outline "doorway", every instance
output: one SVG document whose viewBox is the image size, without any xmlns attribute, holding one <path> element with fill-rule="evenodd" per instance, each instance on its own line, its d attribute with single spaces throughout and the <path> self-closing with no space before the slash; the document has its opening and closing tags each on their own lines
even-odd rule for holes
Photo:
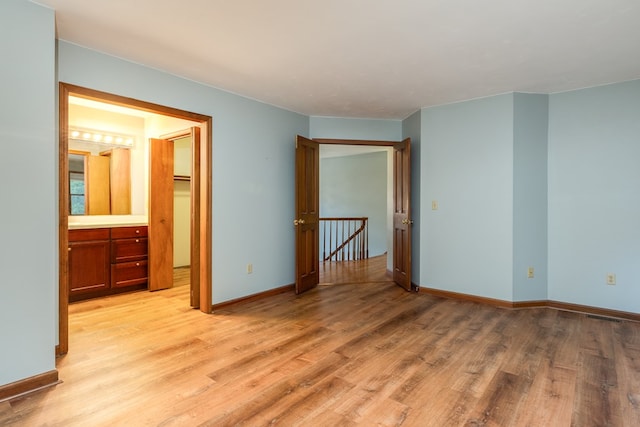
<svg viewBox="0 0 640 427">
<path fill-rule="evenodd" d="M 192 289 L 197 297 L 196 307 L 206 314 L 211 312 L 212 291 L 211 268 L 211 235 L 212 224 L 211 183 L 212 121 L 211 117 L 94 90 L 60 82 L 59 87 L 59 257 L 59 333 L 56 354 L 61 355 L 68 352 L 68 304 L 69 300 L 68 241 L 70 195 L 69 186 L 69 100 L 70 96 L 150 113 L 163 117 L 196 123 L 201 136 L 192 140 L 193 154 L 192 158 L 191 215 L 191 256 L 194 261 L 191 266 Z"/>
<path fill-rule="evenodd" d="M 161 139 L 170 143 L 173 153 L 173 216 L 171 220 L 173 227 L 172 257 L 173 273 L 172 277 L 175 285 L 176 278 L 183 283 L 188 277 L 190 286 L 190 305 L 196 308 L 200 306 L 200 293 L 197 285 L 199 281 L 199 266 L 198 247 L 193 247 L 194 243 L 198 243 L 197 229 L 192 224 L 200 222 L 197 200 L 194 195 L 200 193 L 199 180 L 192 178 L 200 175 L 200 163 L 195 160 L 200 158 L 200 144 L 193 143 L 201 138 L 199 127 L 193 127 L 163 135 Z"/>
<path fill-rule="evenodd" d="M 392 249 L 392 268 L 393 282 L 410 292 L 418 288 L 411 282 L 411 230 L 413 222 L 410 217 L 410 138 L 398 142 L 386 141 L 320 139 L 309 139 L 298 135 L 296 139 L 295 174 L 295 215 L 294 224 L 296 232 L 295 278 L 295 293 L 302 293 L 318 285 L 320 264 L 319 249 L 320 222 L 319 181 L 319 153 L 321 144 L 335 144 L 361 146 L 380 146 L 393 148 L 393 190 Z"/>
<path fill-rule="evenodd" d="M 393 146 L 320 144 L 319 190 L 320 228 L 319 233 L 320 249 L 319 284 L 364 283 L 391 281 L 392 226 L 393 214 L 391 210 L 393 203 Z"/>
</svg>

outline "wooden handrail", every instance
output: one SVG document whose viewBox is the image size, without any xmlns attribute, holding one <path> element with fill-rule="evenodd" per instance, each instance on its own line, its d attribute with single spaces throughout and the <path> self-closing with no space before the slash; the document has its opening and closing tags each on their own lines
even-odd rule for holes
<svg viewBox="0 0 640 427">
<path fill-rule="evenodd" d="M 368 258 L 368 217 L 325 217 L 318 220 L 325 225 L 321 225 L 323 248 L 323 261 L 336 260 L 355 260 Z"/>
</svg>

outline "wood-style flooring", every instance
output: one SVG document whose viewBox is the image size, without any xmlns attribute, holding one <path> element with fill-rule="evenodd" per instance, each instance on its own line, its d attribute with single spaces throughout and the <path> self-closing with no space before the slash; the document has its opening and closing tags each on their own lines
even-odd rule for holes
<svg viewBox="0 0 640 427">
<path fill-rule="evenodd" d="M 319 268 L 319 284 L 359 283 L 383 282 L 391 280 L 390 274 L 387 273 L 387 255 L 379 256 L 357 261 L 325 262 L 321 262 Z"/>
<path fill-rule="evenodd" d="M 298 297 L 291 292 L 226 308 L 209 316 L 189 308 L 188 285 L 153 293 L 141 292 L 70 304 L 70 353 L 57 361 L 62 384 L 0 405 L 0 425 L 39 426 L 353 426 L 640 426 L 640 323 L 604 320 L 580 314 L 547 309 L 512 310 L 407 292 L 390 282 L 374 281 L 364 284 L 324 285 Z"/>
</svg>

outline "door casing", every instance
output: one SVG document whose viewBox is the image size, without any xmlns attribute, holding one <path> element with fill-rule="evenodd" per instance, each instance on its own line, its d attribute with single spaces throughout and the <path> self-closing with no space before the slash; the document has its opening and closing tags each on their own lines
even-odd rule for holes
<svg viewBox="0 0 640 427">
<path fill-rule="evenodd" d="M 199 260 L 197 277 L 199 281 L 199 309 L 205 313 L 210 313 L 212 305 L 212 183 L 212 117 L 95 90 L 71 84 L 59 82 L 59 231 L 59 280 L 58 305 L 59 315 L 57 355 L 67 354 L 69 347 L 68 308 L 69 291 L 68 286 L 68 230 L 69 182 L 68 169 L 69 135 L 68 131 L 69 119 L 69 106 L 68 99 L 71 95 L 167 116 L 198 122 L 201 129 L 201 136 L 197 150 L 199 157 L 193 156 L 193 171 L 199 171 L 197 179 L 199 189 L 194 196 L 192 204 L 192 218 L 199 218 L 194 225 L 194 239 L 192 239 L 192 249 L 195 248 Z"/>
<path fill-rule="evenodd" d="M 400 286 L 407 290 L 414 290 L 418 288 L 411 282 L 411 240 L 410 238 L 412 221 L 410 217 L 410 190 L 409 183 L 405 182 L 404 188 L 406 191 L 401 198 L 404 206 L 403 214 L 403 218 L 406 222 L 406 226 L 405 230 L 408 236 L 403 247 L 397 247 L 396 241 L 399 239 L 394 238 L 393 256 L 394 258 L 394 281 Z M 346 145 L 374 146 L 389 147 L 396 150 L 401 146 L 405 146 L 410 151 L 411 138 L 407 138 L 402 141 L 364 140 L 338 139 L 313 138 L 312 141 L 321 144 Z M 403 167 L 401 172 L 405 180 L 410 180 L 410 162 L 407 162 Z M 396 174 L 396 163 L 394 160 L 394 200 L 396 204 L 398 196 L 396 193 L 397 189 Z M 396 273 L 396 260 L 402 259 L 401 274 Z M 296 282 L 296 290 L 298 290 L 298 285 Z M 297 273 L 296 274 L 296 280 L 298 280 Z M 394 235 L 395 233 L 395 224 L 394 226 Z M 394 214 L 394 218 L 398 215 Z"/>
</svg>

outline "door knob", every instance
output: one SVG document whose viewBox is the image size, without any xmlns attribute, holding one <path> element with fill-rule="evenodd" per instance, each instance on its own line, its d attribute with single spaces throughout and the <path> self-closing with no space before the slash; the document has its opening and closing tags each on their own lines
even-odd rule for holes
<svg viewBox="0 0 640 427">
<path fill-rule="evenodd" d="M 403 219 L 402 222 L 402 224 L 409 225 L 409 224 L 413 224 L 413 220 L 405 219 Z"/>
<path fill-rule="evenodd" d="M 294 225 L 294 226 L 301 225 L 305 223 L 305 220 L 303 219 L 297 219 L 293 221 Z"/>
</svg>

